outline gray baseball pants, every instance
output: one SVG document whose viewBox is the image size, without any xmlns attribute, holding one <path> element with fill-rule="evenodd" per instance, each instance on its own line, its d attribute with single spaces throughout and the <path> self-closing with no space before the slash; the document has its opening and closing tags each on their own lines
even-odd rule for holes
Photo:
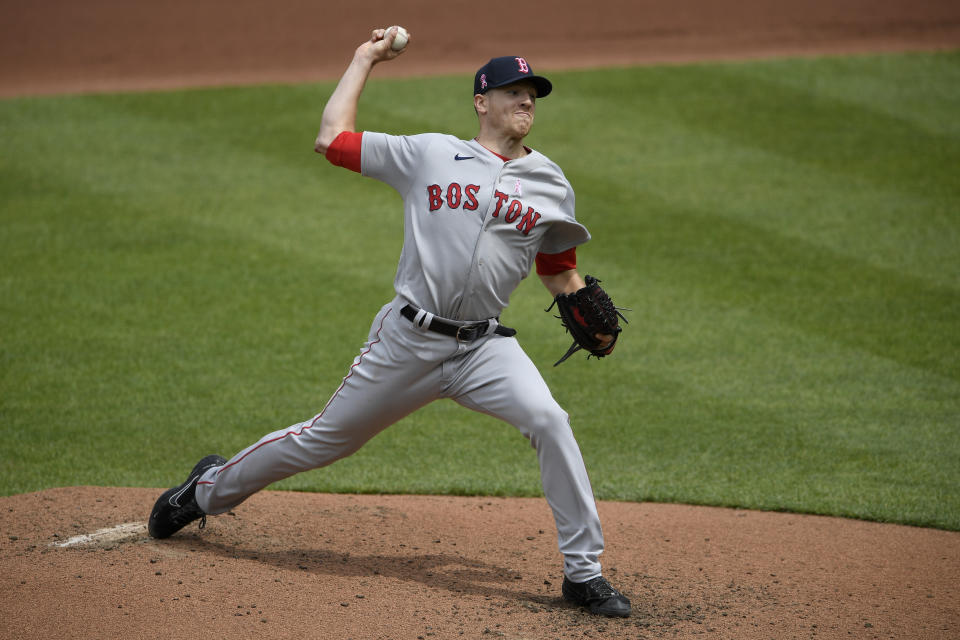
<svg viewBox="0 0 960 640">
<path fill-rule="evenodd" d="M 517 428 L 537 451 L 543 491 L 554 516 L 566 576 L 577 583 L 601 575 L 599 557 L 605 544 L 589 478 L 566 412 L 556 402 L 539 372 L 514 338 L 490 334 L 468 343 L 418 327 L 398 312 L 405 302 L 399 297 L 383 307 L 374 319 L 367 342 L 338 389 L 318 415 L 307 421 L 273 432 L 237 454 L 226 465 L 208 470 L 197 484 L 196 498 L 201 509 L 212 515 L 226 512 L 268 485 L 297 473 L 325 466 L 352 454 L 382 430 L 435 399 L 450 398 L 468 408 L 502 419 Z"/>
</svg>

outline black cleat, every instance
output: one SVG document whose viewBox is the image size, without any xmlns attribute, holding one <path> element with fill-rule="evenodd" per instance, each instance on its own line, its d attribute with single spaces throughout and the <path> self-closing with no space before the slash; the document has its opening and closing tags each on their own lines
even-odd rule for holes
<svg viewBox="0 0 960 640">
<path fill-rule="evenodd" d="M 562 594 L 564 599 L 581 606 L 588 607 L 591 613 L 613 617 L 629 617 L 631 609 L 630 600 L 609 584 L 605 578 L 599 576 L 591 580 L 581 583 L 575 583 L 564 577 L 562 585 Z"/>
<path fill-rule="evenodd" d="M 201 518 L 200 528 L 205 527 L 205 514 L 199 507 L 195 499 L 195 492 L 197 481 L 209 468 L 223 465 L 228 461 L 219 455 L 211 455 L 204 458 L 197 463 L 185 482 L 164 492 L 157 500 L 150 515 L 148 523 L 148 530 L 151 537 L 156 538 L 165 538 L 169 537 L 190 523 Z"/>
</svg>

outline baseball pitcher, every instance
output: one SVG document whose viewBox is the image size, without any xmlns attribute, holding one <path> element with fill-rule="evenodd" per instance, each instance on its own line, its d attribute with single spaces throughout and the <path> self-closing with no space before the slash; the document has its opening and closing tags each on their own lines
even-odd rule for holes
<svg viewBox="0 0 960 640">
<path fill-rule="evenodd" d="M 499 318 L 516 286 L 534 269 L 548 290 L 574 343 L 561 362 L 579 348 L 601 358 L 611 353 L 621 330 L 619 313 L 594 277 L 580 277 L 576 262 L 576 247 L 591 239 L 587 229 L 576 220 L 574 191 L 557 164 L 523 143 L 534 122 L 537 102 L 552 93 L 550 80 L 535 74 L 525 57 L 494 57 L 474 74 L 473 101 L 479 124 L 478 136 L 468 141 L 433 132 L 404 137 L 356 129 L 359 97 L 374 66 L 402 55 L 397 28 L 374 30 L 370 39 L 361 44 L 324 109 L 315 148 L 333 164 L 389 184 L 403 197 L 404 242 L 395 278 L 395 295 L 374 317 L 366 343 L 322 411 L 308 420 L 269 434 L 229 459 L 209 455 L 196 465 L 185 482 L 160 495 L 149 518 L 149 533 L 156 538 L 166 538 L 193 521 L 226 512 L 271 483 L 351 455 L 380 431 L 434 400 L 447 397 L 467 408 L 500 418 L 517 428 L 537 451 L 544 494 L 556 520 L 559 549 L 564 559 L 562 597 L 603 616 L 629 616 L 631 602 L 603 578 L 599 557 L 605 545 L 591 485 L 566 412 L 557 404 L 538 370 Z"/>
</svg>

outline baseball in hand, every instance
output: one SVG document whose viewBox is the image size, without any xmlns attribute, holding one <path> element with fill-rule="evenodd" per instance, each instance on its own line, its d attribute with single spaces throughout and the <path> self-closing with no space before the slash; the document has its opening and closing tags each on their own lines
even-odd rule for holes
<svg viewBox="0 0 960 640">
<path fill-rule="evenodd" d="M 404 49 L 407 44 L 409 37 L 407 30 L 401 26 L 396 26 L 397 30 L 396 37 L 393 42 L 391 48 L 396 51 Z M 392 29 L 394 27 L 391 27 L 386 30 Z"/>
</svg>

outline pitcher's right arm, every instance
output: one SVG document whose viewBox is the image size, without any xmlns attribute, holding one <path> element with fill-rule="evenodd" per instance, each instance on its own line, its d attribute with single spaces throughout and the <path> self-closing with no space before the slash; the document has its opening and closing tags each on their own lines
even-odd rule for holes
<svg viewBox="0 0 960 640">
<path fill-rule="evenodd" d="M 315 152 L 325 154 L 330 145 L 339 134 L 345 131 L 351 132 L 355 131 L 356 121 L 359 99 L 373 66 L 381 62 L 394 59 L 407 48 L 396 51 L 391 48 L 398 31 L 395 27 L 388 30 L 377 29 L 372 32 L 370 39 L 358 47 L 351 62 L 324 108 L 319 132 L 315 142 Z"/>
</svg>

